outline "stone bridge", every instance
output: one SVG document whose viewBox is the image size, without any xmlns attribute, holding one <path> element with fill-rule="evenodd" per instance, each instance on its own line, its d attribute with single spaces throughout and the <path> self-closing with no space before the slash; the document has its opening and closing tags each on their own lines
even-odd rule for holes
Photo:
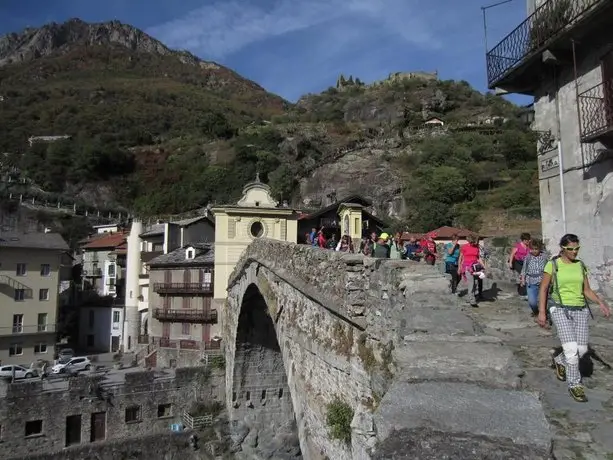
<svg viewBox="0 0 613 460">
<path fill-rule="evenodd" d="M 385 459 L 550 459 L 551 435 L 538 394 L 522 386 L 522 370 L 511 351 L 499 339 L 485 335 L 479 325 L 464 313 L 458 299 L 448 294 L 447 279 L 433 267 L 409 261 L 378 260 L 266 239 L 255 240 L 246 250 L 229 280 L 227 303 L 222 321 L 226 352 L 226 387 L 228 408 L 237 458 L 295 458 L 340 460 Z"/>
</svg>

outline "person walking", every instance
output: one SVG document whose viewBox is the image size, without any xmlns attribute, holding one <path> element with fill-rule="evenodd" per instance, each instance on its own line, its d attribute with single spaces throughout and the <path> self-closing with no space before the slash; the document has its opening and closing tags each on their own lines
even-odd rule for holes
<svg viewBox="0 0 613 460">
<path fill-rule="evenodd" d="M 478 307 L 478 300 L 482 296 L 484 272 L 484 263 L 481 257 L 479 243 L 479 237 L 476 235 L 468 235 L 468 243 L 461 246 L 457 272 L 460 277 L 468 283 L 469 302 L 472 307 Z"/>
<path fill-rule="evenodd" d="M 520 236 L 520 241 L 515 244 L 509 256 L 508 263 L 509 268 L 517 273 L 518 277 L 521 274 L 525 258 L 530 251 L 529 246 L 531 239 L 530 233 L 522 233 Z M 526 289 L 520 282 L 517 286 L 518 294 L 523 297 L 527 296 Z"/>
<path fill-rule="evenodd" d="M 532 311 L 532 316 L 537 317 L 539 310 L 539 302 L 538 304 L 540 286 L 543 276 L 543 272 L 548 260 L 547 255 L 543 252 L 541 240 L 532 240 L 529 245 L 530 252 L 524 260 L 520 277 L 520 285 L 527 288 L 528 304 Z"/>
<path fill-rule="evenodd" d="M 607 304 L 591 289 L 588 277 L 588 272 L 583 262 L 577 257 L 580 247 L 578 235 L 566 234 L 560 240 L 561 251 L 559 256 L 555 257 L 546 264 L 539 292 L 539 312 L 537 322 L 543 328 L 547 327 L 547 300 L 550 288 L 552 286 L 549 309 L 551 319 L 556 328 L 558 337 L 564 350 L 552 359 L 558 380 L 567 382 L 569 394 L 576 402 L 587 402 L 579 368 L 579 360 L 588 352 L 589 328 L 589 318 L 593 316 L 588 304 L 591 301 L 598 304 L 605 319 L 610 316 L 610 310 Z"/>
<path fill-rule="evenodd" d="M 460 251 L 459 238 L 457 234 L 452 234 L 451 241 L 444 246 L 444 254 L 445 270 L 451 277 L 451 293 L 455 294 L 460 281 L 460 276 L 458 273 L 458 262 L 460 255 Z"/>
</svg>

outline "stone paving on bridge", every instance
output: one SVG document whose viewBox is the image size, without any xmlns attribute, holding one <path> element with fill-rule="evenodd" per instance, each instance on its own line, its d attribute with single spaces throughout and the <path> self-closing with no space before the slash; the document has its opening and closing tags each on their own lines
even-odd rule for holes
<svg viewBox="0 0 613 460">
<path fill-rule="evenodd" d="M 528 304 L 508 289 L 498 292 L 496 299 L 482 302 L 478 308 L 464 307 L 465 311 L 482 325 L 485 333 L 499 338 L 511 347 L 525 368 L 524 385 L 542 392 L 545 410 L 551 425 L 554 442 L 554 455 L 557 460 L 613 460 L 613 371 L 593 358 L 593 375 L 583 379 L 589 401 L 583 404 L 573 401 L 568 394 L 566 384 L 557 380 L 551 367 L 552 348 L 560 345 L 553 331 L 540 328 L 530 316 Z M 592 308 L 596 320 L 591 322 L 590 335 L 590 346 L 605 363 L 613 365 L 613 320 L 603 319 L 597 306 Z"/>
</svg>

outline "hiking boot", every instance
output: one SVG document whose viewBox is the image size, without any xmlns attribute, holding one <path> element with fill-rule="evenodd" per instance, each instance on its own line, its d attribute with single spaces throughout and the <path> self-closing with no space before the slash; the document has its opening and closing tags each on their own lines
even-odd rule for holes
<svg viewBox="0 0 613 460">
<path fill-rule="evenodd" d="M 553 366 L 555 370 L 557 379 L 563 382 L 566 381 L 566 371 L 565 366 L 559 364 L 555 361 L 555 357 L 553 357 L 552 360 Z"/>
<path fill-rule="evenodd" d="M 579 385 L 578 386 L 570 387 L 569 389 L 569 393 L 574 400 L 578 402 L 582 402 L 583 403 L 588 401 L 588 400 L 585 394 L 585 390 L 583 386 Z"/>
</svg>

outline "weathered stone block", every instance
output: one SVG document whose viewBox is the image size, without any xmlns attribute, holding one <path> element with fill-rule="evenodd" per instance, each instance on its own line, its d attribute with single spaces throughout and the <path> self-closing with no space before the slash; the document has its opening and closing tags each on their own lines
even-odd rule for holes
<svg viewBox="0 0 613 460">
<path fill-rule="evenodd" d="M 386 446 L 392 445 L 402 432 L 402 440 L 407 444 L 421 445 L 424 430 L 430 429 L 444 435 L 441 439 L 463 439 L 474 449 L 470 458 L 498 458 L 503 459 L 524 458 L 547 458 L 551 447 L 551 434 L 537 395 L 526 392 L 498 389 L 489 389 L 469 383 L 433 382 L 412 384 L 397 382 L 389 389 L 375 414 L 375 421 L 383 452 L 375 458 L 391 458 L 383 456 Z M 454 446 L 439 441 L 430 447 L 432 453 L 436 453 L 437 458 L 445 458 L 446 452 L 453 452 Z M 413 452 L 407 451 L 406 455 L 392 458 L 427 458 L 414 456 Z M 517 457 L 517 446 L 524 446 L 519 451 L 533 456 Z M 491 445 L 497 445 L 497 457 L 491 457 Z M 446 457 L 459 459 L 464 457 Z"/>
</svg>

